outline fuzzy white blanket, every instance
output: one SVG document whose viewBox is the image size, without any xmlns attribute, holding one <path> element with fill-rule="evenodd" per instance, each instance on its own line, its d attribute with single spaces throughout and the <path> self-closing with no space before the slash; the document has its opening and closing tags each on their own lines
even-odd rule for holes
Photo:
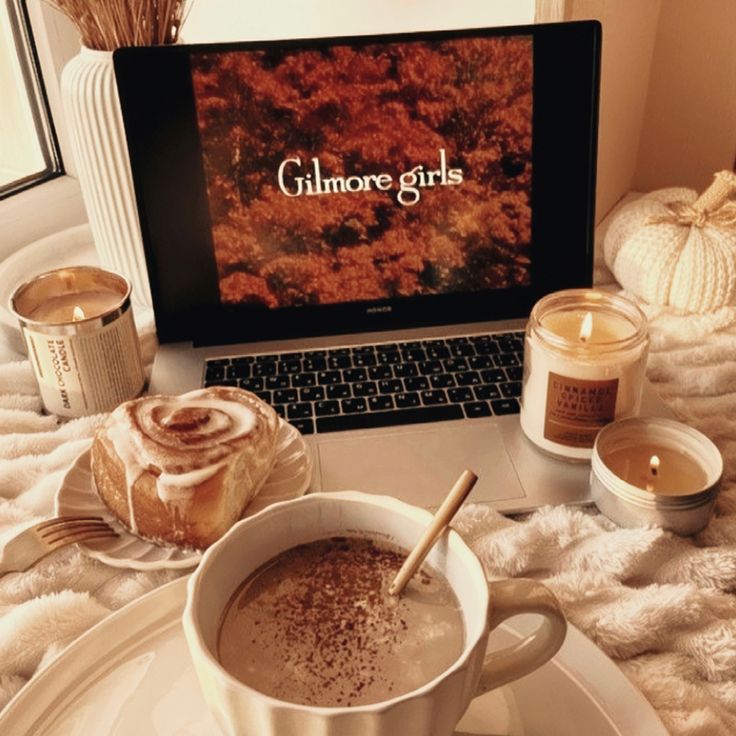
<svg viewBox="0 0 736 736">
<path fill-rule="evenodd" d="M 724 484 L 712 523 L 697 538 L 680 538 L 656 528 L 622 530 L 592 510 L 547 507 L 523 519 L 512 520 L 477 504 L 462 511 L 455 524 L 484 562 L 490 576 L 527 576 L 543 581 L 557 594 L 569 619 L 613 658 L 650 700 L 672 733 L 693 736 L 725 736 L 736 733 L 736 442 L 736 329 L 729 311 L 699 319 L 648 308 L 652 342 L 648 376 L 681 419 L 707 433 L 721 449 L 725 462 Z M 180 574 L 176 572 L 144 573 L 111 568 L 84 555 L 78 548 L 69 547 L 54 553 L 28 572 L 0 577 L 0 708 L 69 642 L 114 610 Z M 54 418 L 41 415 L 41 404 L 28 362 L 0 364 L 0 545 L 24 527 L 53 514 L 54 497 L 65 470 L 85 448 L 104 417 L 100 415 L 58 424 Z M 142 322 L 144 358 L 150 360 L 155 344 L 150 320 Z M 610 274 L 598 263 L 598 281 L 610 281 Z"/>
</svg>

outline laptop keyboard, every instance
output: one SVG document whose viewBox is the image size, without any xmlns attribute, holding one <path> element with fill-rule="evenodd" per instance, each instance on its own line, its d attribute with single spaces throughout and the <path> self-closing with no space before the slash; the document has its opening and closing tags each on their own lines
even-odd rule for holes
<svg viewBox="0 0 736 736">
<path fill-rule="evenodd" d="M 518 413 L 523 361 L 523 332 L 501 332 L 457 337 L 385 343 L 338 348 L 206 359 L 203 383 L 204 387 L 220 385 L 237 386 L 255 393 L 304 434 L 369 428 Z"/>
</svg>

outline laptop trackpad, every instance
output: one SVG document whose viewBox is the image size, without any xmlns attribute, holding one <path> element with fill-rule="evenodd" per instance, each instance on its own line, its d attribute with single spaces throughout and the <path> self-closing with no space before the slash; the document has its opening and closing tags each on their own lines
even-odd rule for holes
<svg viewBox="0 0 736 736">
<path fill-rule="evenodd" d="M 439 505 L 464 468 L 468 468 L 480 477 L 469 498 L 468 502 L 484 502 L 524 497 L 524 493 L 504 445 L 501 433 L 494 423 L 474 422 L 452 426 L 437 426 L 355 434 L 343 436 L 318 437 L 318 451 L 322 490 L 355 490 L 392 495 L 417 506 L 434 507 Z"/>
</svg>

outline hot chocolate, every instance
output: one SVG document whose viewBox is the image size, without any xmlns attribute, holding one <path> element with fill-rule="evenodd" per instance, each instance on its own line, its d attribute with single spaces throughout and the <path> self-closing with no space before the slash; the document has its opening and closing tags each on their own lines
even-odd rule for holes
<svg viewBox="0 0 736 736">
<path fill-rule="evenodd" d="M 218 659 L 231 674 L 260 692 L 282 700 L 309 705 L 331 707 L 354 706 L 384 701 L 422 686 L 447 669 L 460 655 L 464 645 L 463 621 L 458 602 L 447 580 L 425 567 L 416 573 L 399 599 L 388 595 L 387 589 L 406 557 L 406 552 L 376 540 L 347 537 L 334 537 L 290 548 L 251 574 L 235 592 L 224 613 L 219 632 Z"/>
</svg>

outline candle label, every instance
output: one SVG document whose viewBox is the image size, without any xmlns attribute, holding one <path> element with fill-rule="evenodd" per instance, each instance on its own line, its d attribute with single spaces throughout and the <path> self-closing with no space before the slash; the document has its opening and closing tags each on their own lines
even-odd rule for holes
<svg viewBox="0 0 736 736">
<path fill-rule="evenodd" d="M 145 384 L 139 345 L 131 313 L 129 309 L 117 319 L 97 330 L 64 335 L 46 333 L 24 328 L 24 334 L 44 405 L 49 412 L 62 416 L 75 417 L 112 410 L 120 403 L 139 394 Z"/>
<path fill-rule="evenodd" d="M 550 371 L 548 379 L 544 434 L 545 438 L 556 443 L 573 447 L 592 447 L 596 436 L 600 429 L 614 419 L 618 387 L 618 378 L 602 380 L 590 380 L 568 377 Z"/>
</svg>

